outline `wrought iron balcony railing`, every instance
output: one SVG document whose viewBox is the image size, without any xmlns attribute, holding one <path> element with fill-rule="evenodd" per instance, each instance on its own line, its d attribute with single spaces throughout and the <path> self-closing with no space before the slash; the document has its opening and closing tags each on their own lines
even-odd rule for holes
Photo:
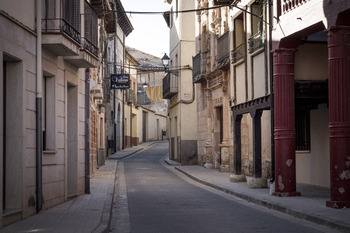
<svg viewBox="0 0 350 233">
<path fill-rule="evenodd" d="M 83 48 L 87 50 L 93 54 L 93 55 L 98 56 L 98 46 L 97 48 L 98 42 L 98 15 L 97 13 L 91 5 L 85 0 L 84 5 L 84 39 Z"/>
<path fill-rule="evenodd" d="M 229 39 L 229 32 L 227 32 L 222 35 L 222 36 L 218 38 L 217 45 L 217 62 L 221 62 L 226 58 L 228 58 L 230 54 Z"/>
<path fill-rule="evenodd" d="M 246 48 L 244 44 L 242 44 L 238 46 L 233 50 L 231 51 L 232 61 L 233 64 L 245 58 L 246 54 L 246 52 L 245 48 Z"/>
<path fill-rule="evenodd" d="M 48 33 L 64 33 L 74 40 L 80 44 L 81 32 L 80 7 L 79 0 L 45 0 L 44 3 L 45 9 L 44 16 L 42 20 L 42 31 Z"/>
<path fill-rule="evenodd" d="M 308 1 L 310 0 L 283 0 L 281 1 L 283 14 L 284 14 L 304 4 Z"/>
<path fill-rule="evenodd" d="M 163 79 L 163 99 L 169 99 L 173 96 L 178 93 L 178 89 L 177 76 L 173 75 L 175 74 L 168 73 Z"/>
<path fill-rule="evenodd" d="M 248 45 L 249 45 L 248 49 L 249 53 L 252 53 L 258 49 L 264 47 L 264 44 L 263 31 L 258 31 L 257 33 L 252 36 L 252 37 L 248 39 Z"/>
<path fill-rule="evenodd" d="M 129 89 L 128 89 L 126 93 L 126 102 L 129 104 L 135 104 L 135 95 L 133 90 Z"/>
<path fill-rule="evenodd" d="M 193 66 L 192 75 L 193 73 L 193 78 L 194 78 L 200 74 L 201 72 L 201 60 L 200 53 L 197 54 L 197 55 L 192 58 Z"/>
</svg>

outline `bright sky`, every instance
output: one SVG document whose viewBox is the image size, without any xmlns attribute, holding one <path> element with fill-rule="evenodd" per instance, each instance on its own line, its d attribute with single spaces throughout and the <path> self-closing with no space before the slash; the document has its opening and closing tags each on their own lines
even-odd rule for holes
<svg viewBox="0 0 350 233">
<path fill-rule="evenodd" d="M 133 25 L 134 29 L 130 35 L 126 39 L 126 45 L 161 58 L 165 53 L 169 54 L 169 30 L 162 14 L 131 14 L 133 15 L 128 14 L 129 19 Z M 168 3 L 164 3 L 164 0 L 121 0 L 125 11 L 129 11 L 156 12 L 160 11 L 161 12 L 167 11 L 170 9 L 170 5 Z"/>
</svg>

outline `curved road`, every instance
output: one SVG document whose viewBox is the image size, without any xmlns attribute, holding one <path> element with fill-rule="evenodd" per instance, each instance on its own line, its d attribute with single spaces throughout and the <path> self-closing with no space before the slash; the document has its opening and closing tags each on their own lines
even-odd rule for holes
<svg viewBox="0 0 350 233">
<path fill-rule="evenodd" d="M 220 233 L 231 232 L 309 232 L 327 232 L 327 229 L 305 221 L 295 219 L 289 216 L 248 203 L 243 200 L 199 184 L 182 175 L 172 167 L 164 164 L 164 157 L 168 152 L 168 142 L 159 142 L 140 152 L 118 162 L 118 176 L 117 193 L 113 210 L 111 226 L 113 232 L 152 233 L 191 233 L 197 232 Z"/>
</svg>

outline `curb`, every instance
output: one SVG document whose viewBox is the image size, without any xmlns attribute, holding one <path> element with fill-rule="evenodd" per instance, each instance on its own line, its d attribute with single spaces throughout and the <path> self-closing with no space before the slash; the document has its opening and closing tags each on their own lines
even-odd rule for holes
<svg viewBox="0 0 350 233">
<path fill-rule="evenodd" d="M 153 142 L 140 148 L 130 153 L 123 156 L 121 156 L 117 158 L 109 158 L 107 159 L 114 160 L 120 160 L 128 157 L 145 149 L 146 148 L 147 148 L 155 144 L 156 143 L 158 142 Z M 142 145 L 141 143 L 140 145 Z"/>
<path fill-rule="evenodd" d="M 99 225 L 91 232 L 94 233 L 107 233 L 109 232 L 111 216 L 113 205 L 114 196 L 115 192 L 115 185 L 117 177 L 117 168 L 118 162 L 115 162 L 115 166 L 114 167 L 112 176 L 113 178 L 111 184 L 109 184 L 108 192 L 106 199 L 104 203 L 103 213 L 102 214 Z"/>
<path fill-rule="evenodd" d="M 294 217 L 312 222 L 321 225 L 338 230 L 344 232 L 349 232 L 350 228 L 341 224 L 337 223 L 333 221 L 302 212 L 294 210 L 275 204 L 265 201 L 246 195 L 230 190 L 208 182 L 200 179 L 190 174 L 178 167 L 173 167 L 177 170 L 181 172 L 193 180 L 205 185 L 235 196 L 245 200 L 249 202 L 263 206 L 273 210 L 275 210 Z"/>
</svg>

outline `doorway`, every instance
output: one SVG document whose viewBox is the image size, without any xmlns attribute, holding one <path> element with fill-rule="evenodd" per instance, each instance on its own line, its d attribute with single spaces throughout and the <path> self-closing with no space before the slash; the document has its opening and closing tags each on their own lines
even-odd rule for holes
<svg viewBox="0 0 350 233">
<path fill-rule="evenodd" d="M 21 61 L 9 55 L 3 54 L 3 70 L 2 79 L 0 82 L 0 99 L 0 118 L 1 138 L 0 143 L 2 158 L 2 208 L 4 213 L 21 208 L 22 204 L 22 167 L 23 163 L 22 159 L 23 151 L 23 99 L 23 65 Z"/>
<path fill-rule="evenodd" d="M 78 171 L 77 173 L 78 167 L 78 137 L 77 133 L 78 117 L 77 108 L 78 110 L 77 102 L 78 104 L 78 88 L 73 85 L 68 83 L 67 86 L 67 197 L 69 198 L 73 197 L 77 195 L 78 177 Z"/>
</svg>

